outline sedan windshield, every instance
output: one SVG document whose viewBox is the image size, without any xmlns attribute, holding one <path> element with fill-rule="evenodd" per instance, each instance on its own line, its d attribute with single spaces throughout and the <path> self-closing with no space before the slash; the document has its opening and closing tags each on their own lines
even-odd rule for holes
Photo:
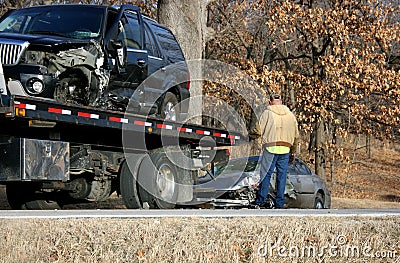
<svg viewBox="0 0 400 263">
<path fill-rule="evenodd" d="M 72 6 L 63 6 L 62 8 L 53 6 L 53 8 L 34 8 L 15 10 L 0 22 L 0 32 L 27 34 L 52 35 L 71 38 L 84 39 L 96 38 L 100 36 L 103 23 L 103 10 L 99 8 L 91 8 L 89 10 L 83 6 L 82 7 Z"/>
<path fill-rule="evenodd" d="M 258 158 L 257 160 L 241 159 L 234 159 L 227 162 L 221 163 L 217 165 L 216 166 L 216 175 L 218 175 L 222 173 L 222 172 L 227 173 L 234 173 L 251 172 L 255 170 L 257 166 L 258 162 Z"/>
</svg>

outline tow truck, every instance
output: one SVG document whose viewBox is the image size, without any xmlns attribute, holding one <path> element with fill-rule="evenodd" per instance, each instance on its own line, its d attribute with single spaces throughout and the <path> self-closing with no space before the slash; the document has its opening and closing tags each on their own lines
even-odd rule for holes
<svg viewBox="0 0 400 263">
<path fill-rule="evenodd" d="M 82 201 L 104 201 L 115 191 L 121 196 L 126 207 L 131 209 L 150 208 L 170 209 L 194 200 L 196 188 L 196 174 L 207 166 L 211 166 L 219 158 L 227 158 L 217 149 L 238 144 L 245 138 L 241 133 L 210 127 L 164 120 L 156 117 L 139 115 L 134 113 L 119 112 L 57 102 L 51 99 L 21 96 L 8 94 L 0 63 L 0 184 L 5 184 L 8 201 L 12 209 L 60 209 L 63 205 Z"/>
</svg>

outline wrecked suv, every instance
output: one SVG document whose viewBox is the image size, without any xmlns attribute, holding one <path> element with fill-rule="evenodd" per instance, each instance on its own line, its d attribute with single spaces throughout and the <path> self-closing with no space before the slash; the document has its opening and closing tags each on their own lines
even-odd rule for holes
<svg viewBox="0 0 400 263">
<path fill-rule="evenodd" d="M 171 31 L 150 18 L 142 16 L 138 7 L 130 5 L 124 5 L 119 8 L 115 7 L 95 5 L 51 5 L 33 7 L 9 11 L 0 19 L 0 55 L 9 94 L 49 98 L 60 102 L 90 106 L 113 110 L 126 110 L 129 101 L 129 110 L 149 114 L 157 114 L 164 119 L 175 120 L 183 119 L 188 110 L 189 86 L 189 74 L 182 51 Z"/>
</svg>

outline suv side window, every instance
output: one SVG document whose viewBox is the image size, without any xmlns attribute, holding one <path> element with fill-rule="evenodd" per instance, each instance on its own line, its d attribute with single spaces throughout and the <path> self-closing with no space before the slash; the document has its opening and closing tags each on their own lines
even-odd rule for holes
<svg viewBox="0 0 400 263">
<path fill-rule="evenodd" d="M 127 48 L 138 49 L 142 49 L 141 45 L 140 30 L 140 26 L 138 20 L 138 15 L 136 12 L 130 11 L 126 11 L 128 12 L 125 12 L 124 16 L 121 20 L 123 25 L 123 30 L 125 35 L 123 36 L 124 40 L 125 45 L 126 44 Z"/>
<path fill-rule="evenodd" d="M 184 60 L 184 57 L 182 52 L 180 48 L 177 43 L 177 41 L 171 31 L 163 27 L 161 27 L 157 25 L 152 24 L 154 32 L 158 37 L 158 39 L 162 49 L 163 49 L 167 56 L 169 61 L 172 63 L 180 62 Z"/>
<path fill-rule="evenodd" d="M 105 32 L 109 32 L 111 28 L 115 22 L 117 15 L 117 13 L 115 11 L 111 10 L 108 11 L 107 19 L 106 28 Z"/>
<path fill-rule="evenodd" d="M 161 58 L 161 55 L 157 45 L 154 39 L 152 34 L 149 29 L 147 24 L 145 24 L 145 45 L 148 52 L 148 55 L 151 56 L 158 58 Z"/>
</svg>

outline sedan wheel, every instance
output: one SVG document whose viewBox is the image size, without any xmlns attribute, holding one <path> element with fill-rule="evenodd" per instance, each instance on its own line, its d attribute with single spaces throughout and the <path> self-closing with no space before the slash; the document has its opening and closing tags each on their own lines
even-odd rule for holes
<svg viewBox="0 0 400 263">
<path fill-rule="evenodd" d="M 315 199 L 314 208 L 317 209 L 324 209 L 324 204 L 321 196 L 319 194 Z"/>
</svg>

